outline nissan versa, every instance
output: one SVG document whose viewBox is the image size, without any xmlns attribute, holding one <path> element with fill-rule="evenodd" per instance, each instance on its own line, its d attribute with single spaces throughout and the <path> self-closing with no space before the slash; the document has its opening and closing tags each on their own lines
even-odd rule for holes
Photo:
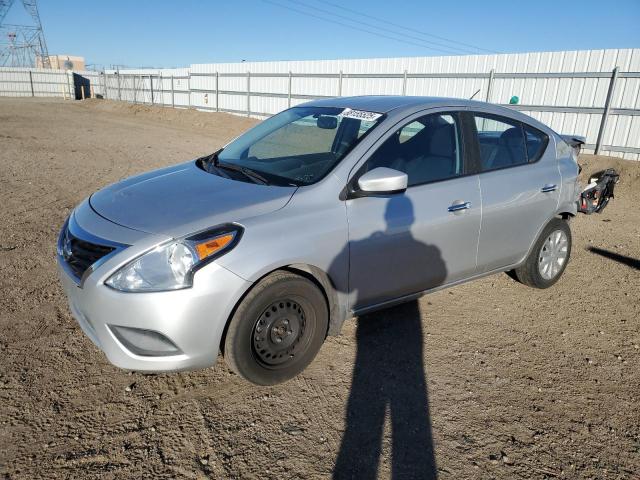
<svg viewBox="0 0 640 480">
<path fill-rule="evenodd" d="M 175 371 L 212 366 L 221 351 L 229 367 L 252 383 L 267 385 L 282 382 L 301 372 L 313 360 L 327 335 L 337 334 L 346 318 L 413 299 L 427 292 L 506 270 L 523 283 L 540 289 L 552 286 L 564 272 L 572 247 L 568 220 L 577 213 L 577 168 L 575 145 L 536 120 L 511 109 L 474 101 L 424 97 L 367 96 L 314 101 L 286 110 L 261 123 L 215 153 L 196 160 L 129 178 L 96 192 L 74 209 L 63 228 L 57 245 L 60 275 L 72 312 L 84 331 L 115 366 L 138 371 Z"/>
</svg>

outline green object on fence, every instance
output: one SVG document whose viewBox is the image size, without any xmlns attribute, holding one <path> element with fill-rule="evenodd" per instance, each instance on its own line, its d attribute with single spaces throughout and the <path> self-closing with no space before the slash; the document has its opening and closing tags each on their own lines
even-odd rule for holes
<svg viewBox="0 0 640 480">
<path fill-rule="evenodd" d="M 517 105 L 519 102 L 519 97 L 514 95 L 510 98 L 509 103 L 511 105 Z"/>
</svg>

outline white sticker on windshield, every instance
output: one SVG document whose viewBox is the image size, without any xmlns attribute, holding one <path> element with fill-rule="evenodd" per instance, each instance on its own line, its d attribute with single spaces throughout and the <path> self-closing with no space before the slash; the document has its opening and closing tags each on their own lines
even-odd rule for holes
<svg viewBox="0 0 640 480">
<path fill-rule="evenodd" d="M 374 121 L 381 117 L 383 114 L 373 112 L 358 110 L 354 110 L 350 108 L 347 108 L 339 115 L 345 118 L 350 118 L 368 121 Z"/>
</svg>

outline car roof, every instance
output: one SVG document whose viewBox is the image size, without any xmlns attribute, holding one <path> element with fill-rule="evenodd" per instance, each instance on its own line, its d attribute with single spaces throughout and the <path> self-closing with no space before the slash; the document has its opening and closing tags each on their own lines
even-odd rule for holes
<svg viewBox="0 0 640 480">
<path fill-rule="evenodd" d="M 313 100 L 297 106 L 348 108 L 386 114 L 393 111 L 400 113 L 404 110 L 416 110 L 441 107 L 468 108 L 472 110 L 476 109 L 482 112 L 499 115 L 503 115 L 528 124 L 548 132 L 554 132 L 550 128 L 537 120 L 515 109 L 500 105 L 479 101 L 457 98 L 426 96 L 377 95 L 338 97 Z"/>
<path fill-rule="evenodd" d="M 380 113 L 387 113 L 396 109 L 407 108 L 411 108 L 423 106 L 427 108 L 431 107 L 446 106 L 469 106 L 483 104 L 483 102 L 478 102 L 462 99 L 441 97 L 419 96 L 379 95 L 369 95 L 367 96 L 337 97 L 310 101 L 303 105 L 308 106 L 350 108 L 358 110 L 370 111 Z"/>
</svg>

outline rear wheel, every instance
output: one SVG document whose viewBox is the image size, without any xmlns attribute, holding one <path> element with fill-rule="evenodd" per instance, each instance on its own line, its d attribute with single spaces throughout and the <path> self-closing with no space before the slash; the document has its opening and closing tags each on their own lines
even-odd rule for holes
<svg viewBox="0 0 640 480">
<path fill-rule="evenodd" d="M 224 358 L 229 367 L 244 379 L 259 385 L 272 385 L 286 381 L 303 371 L 317 354 L 325 338 L 328 325 L 328 309 L 324 295 L 314 283 L 304 277 L 288 272 L 280 271 L 268 275 L 253 288 L 241 302 L 231 320 L 226 334 L 224 348 Z"/>
<path fill-rule="evenodd" d="M 553 219 L 544 229 L 524 263 L 513 271 L 516 277 L 523 284 L 536 288 L 547 288 L 556 283 L 564 271 L 569 260 L 571 251 L 571 232 L 567 221 L 560 219 Z"/>
</svg>

